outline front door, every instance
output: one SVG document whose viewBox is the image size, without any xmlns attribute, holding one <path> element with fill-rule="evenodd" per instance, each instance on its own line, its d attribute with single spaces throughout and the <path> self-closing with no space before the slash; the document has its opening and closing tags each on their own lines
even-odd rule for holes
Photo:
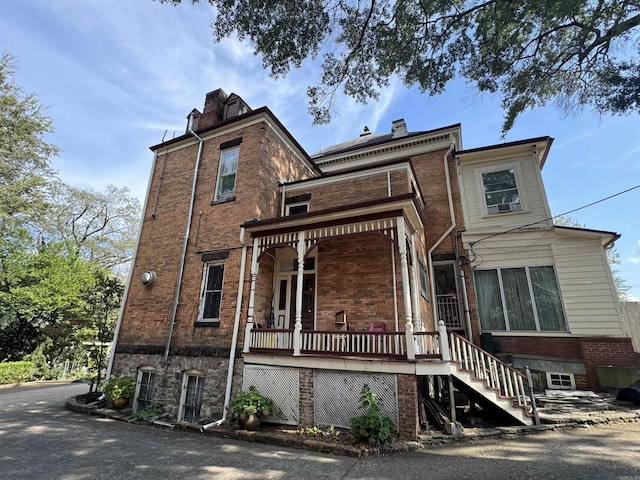
<svg viewBox="0 0 640 480">
<path fill-rule="evenodd" d="M 277 302 L 274 310 L 275 320 L 274 328 L 282 329 L 294 328 L 295 324 L 296 296 L 297 274 L 278 275 L 278 289 L 276 297 Z M 302 309 L 302 330 L 314 330 L 315 296 L 315 274 L 310 273 L 303 276 Z"/>
</svg>

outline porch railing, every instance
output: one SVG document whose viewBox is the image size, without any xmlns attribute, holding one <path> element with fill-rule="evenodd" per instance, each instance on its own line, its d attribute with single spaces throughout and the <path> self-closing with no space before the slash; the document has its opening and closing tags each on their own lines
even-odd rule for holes
<svg viewBox="0 0 640 480">
<path fill-rule="evenodd" d="M 415 354 L 416 359 L 435 358 L 441 358 L 440 336 L 438 332 L 414 332 L 413 334 L 414 338 Z"/>
<path fill-rule="evenodd" d="M 250 341 L 250 349 L 253 351 L 293 351 L 293 339 L 294 329 L 254 329 L 251 330 Z"/>
<path fill-rule="evenodd" d="M 527 413 L 535 408 L 523 385 L 528 384 L 527 378 L 521 373 L 510 367 L 494 356 L 480 349 L 464 338 L 453 332 L 449 332 L 449 343 L 451 360 L 459 363 L 461 369 L 471 371 L 474 377 L 485 380 L 488 386 L 497 390 L 500 396 L 513 398 L 513 405 L 523 407 Z"/>
<path fill-rule="evenodd" d="M 454 294 L 443 294 L 439 295 L 436 295 L 436 301 L 439 320 L 442 320 L 445 324 L 447 328 L 458 329 L 462 327 L 460 320 L 458 297 Z"/>
<path fill-rule="evenodd" d="M 406 336 L 404 332 L 362 332 L 348 331 L 344 332 L 330 331 L 303 331 L 301 333 L 301 344 L 300 349 L 301 353 L 316 353 L 342 355 L 367 356 L 394 358 L 406 358 Z"/>
</svg>

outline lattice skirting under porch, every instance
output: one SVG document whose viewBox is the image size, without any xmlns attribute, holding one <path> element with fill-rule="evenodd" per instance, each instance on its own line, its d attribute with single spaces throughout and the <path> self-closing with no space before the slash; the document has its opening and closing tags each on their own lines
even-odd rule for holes
<svg viewBox="0 0 640 480">
<path fill-rule="evenodd" d="M 365 412 L 359 409 L 359 398 L 361 390 L 364 384 L 368 384 L 376 394 L 382 413 L 388 416 L 398 425 L 397 377 L 392 374 L 356 372 L 321 370 L 314 370 L 313 378 L 314 386 L 314 424 L 319 425 L 332 425 L 348 429 L 350 425 L 350 418 L 363 414 Z"/>
<path fill-rule="evenodd" d="M 274 414 L 264 419 L 269 422 L 292 425 L 297 425 L 299 416 L 299 370 L 294 368 L 287 368 L 252 365 L 245 365 L 243 379 L 243 390 L 248 390 L 252 385 L 259 389 L 261 393 L 267 397 L 272 399 L 274 403 Z"/>
</svg>

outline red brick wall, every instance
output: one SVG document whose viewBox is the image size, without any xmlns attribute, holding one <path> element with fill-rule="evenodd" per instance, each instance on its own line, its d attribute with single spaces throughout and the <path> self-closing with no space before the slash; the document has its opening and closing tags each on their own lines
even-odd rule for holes
<svg viewBox="0 0 640 480">
<path fill-rule="evenodd" d="M 576 359 L 581 359 L 582 356 L 579 344 L 579 339 L 575 337 L 545 337 L 537 336 L 527 337 L 515 336 L 511 337 L 503 336 L 495 336 L 494 341 L 498 342 L 500 346 L 500 353 L 505 354 L 509 353 L 516 354 L 547 356 Z"/>
<path fill-rule="evenodd" d="M 278 213 L 278 179 L 292 180 L 311 175 L 304 166 L 265 124 L 257 124 L 205 141 L 198 173 L 191 228 L 173 337 L 173 346 L 186 345 L 193 346 L 230 347 L 238 285 L 241 251 L 239 240 L 240 225 L 252 217 L 275 217 Z M 118 343 L 130 345 L 164 345 L 166 340 L 186 223 L 198 145 L 194 144 L 168 153 L 161 182 L 160 175 L 164 158 L 158 158 L 153 174 L 149 200 L 143 223 L 140 242 Z M 204 266 L 201 253 L 229 249 L 229 256 L 225 262 L 225 271 L 219 327 L 193 327 L 198 316 Z M 236 181 L 236 199 L 230 202 L 210 205 L 214 198 L 220 157 L 220 143 L 242 137 Z M 271 298 L 273 267 L 269 260 L 262 260 L 257 288 L 256 305 L 268 315 Z M 242 324 L 246 318 L 249 290 L 249 272 L 251 251 L 249 247 L 246 266 Z M 157 282 L 152 288 L 143 287 L 138 280 L 145 270 L 154 270 L 157 274 Z M 158 196 L 154 217 L 152 211 L 156 191 Z"/>
<path fill-rule="evenodd" d="M 413 375 L 406 375 L 400 374 L 397 376 L 398 386 L 398 414 L 399 418 L 398 431 L 400 439 L 408 441 L 416 440 L 419 432 L 418 408 L 417 377 Z"/>
<path fill-rule="evenodd" d="M 335 330 L 335 313 L 342 310 L 347 310 L 347 319 L 352 330 L 368 329 L 370 323 L 374 321 L 385 321 L 388 331 L 395 331 L 391 255 L 391 242 L 376 235 L 367 235 L 342 239 L 330 240 L 319 245 L 318 267 L 317 318 L 318 329 Z M 404 331 L 404 315 L 399 255 L 396 255 L 397 293 L 400 331 Z"/>
<path fill-rule="evenodd" d="M 587 378 L 590 389 L 599 391 L 600 387 L 597 376 L 596 367 L 609 365 L 618 366 L 640 366 L 640 354 L 634 352 L 631 339 L 625 338 L 579 338 L 579 347 L 582 354 L 587 372 Z"/>
<path fill-rule="evenodd" d="M 293 197 L 304 194 L 312 194 L 309 203 L 309 211 L 315 211 L 373 200 L 388 198 L 388 185 L 386 172 L 373 175 L 301 189 L 297 188 L 286 193 L 286 198 Z M 406 172 L 391 172 L 391 178 L 392 196 L 409 193 L 410 179 Z"/>
<path fill-rule="evenodd" d="M 299 415 L 298 426 L 303 427 L 312 427 L 314 424 L 314 395 L 313 370 L 301 368 L 299 371 Z"/>
</svg>

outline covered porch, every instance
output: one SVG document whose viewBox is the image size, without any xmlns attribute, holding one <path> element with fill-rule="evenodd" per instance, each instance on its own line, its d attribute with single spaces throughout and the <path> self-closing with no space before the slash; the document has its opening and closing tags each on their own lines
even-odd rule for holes
<svg viewBox="0 0 640 480">
<path fill-rule="evenodd" d="M 259 349 L 268 349 L 297 356 L 313 353 L 344 355 L 355 353 L 396 359 L 415 358 L 417 345 L 419 355 L 435 355 L 438 350 L 435 344 L 435 332 L 426 332 L 421 316 L 417 252 L 423 226 L 424 212 L 422 206 L 411 193 L 367 203 L 266 220 L 247 222 L 244 226 L 253 239 L 250 275 L 251 281 L 244 346 L 245 353 Z M 264 296 L 271 285 L 272 296 L 268 306 Z M 256 300 L 256 291 L 263 291 L 261 300 Z M 260 272 L 261 263 L 267 260 L 264 273 Z"/>
</svg>

